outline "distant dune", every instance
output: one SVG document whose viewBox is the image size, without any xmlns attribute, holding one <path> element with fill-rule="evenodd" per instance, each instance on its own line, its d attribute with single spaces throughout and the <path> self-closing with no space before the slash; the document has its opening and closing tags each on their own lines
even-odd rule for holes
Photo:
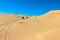
<svg viewBox="0 0 60 40">
<path fill-rule="evenodd" d="M 0 40 L 60 40 L 60 10 L 54 10 L 49 12 L 48 12 L 45 14 L 41 16 L 27 16 L 23 15 L 9 14 L 11 15 L 5 14 L 7 15 L 3 14 L 5 15 L 1 14 L 0 15 Z"/>
</svg>

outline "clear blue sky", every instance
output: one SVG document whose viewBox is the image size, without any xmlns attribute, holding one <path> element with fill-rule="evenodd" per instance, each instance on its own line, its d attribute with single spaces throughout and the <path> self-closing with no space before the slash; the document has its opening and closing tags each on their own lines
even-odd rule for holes
<svg viewBox="0 0 60 40">
<path fill-rule="evenodd" d="M 29 16 L 36 15 L 41 15 L 51 10 L 60 10 L 60 0 L 0 0 L 0 13 L 5 13 L 6 14 L 11 13 L 20 14 L 31 15 Z"/>
</svg>

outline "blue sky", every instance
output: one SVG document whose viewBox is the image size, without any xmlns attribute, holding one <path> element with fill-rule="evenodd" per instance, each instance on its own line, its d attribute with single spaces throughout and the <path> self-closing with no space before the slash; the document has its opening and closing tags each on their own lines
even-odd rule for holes
<svg viewBox="0 0 60 40">
<path fill-rule="evenodd" d="M 17 14 L 23 14 L 31 16 L 34 15 L 40 15 L 44 14 L 49 11 L 52 10 L 60 10 L 60 0 L 0 0 L 0 13 L 10 14 L 8 13 Z"/>
</svg>

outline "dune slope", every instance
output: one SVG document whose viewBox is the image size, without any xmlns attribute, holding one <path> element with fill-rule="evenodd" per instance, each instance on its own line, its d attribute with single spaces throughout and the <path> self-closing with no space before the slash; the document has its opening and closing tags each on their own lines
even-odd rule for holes
<svg viewBox="0 0 60 40">
<path fill-rule="evenodd" d="M 51 11 L 42 16 L 31 16 L 17 15 L 12 14 L 14 15 L 5 15 L 1 14 L 0 17 L 0 40 L 60 40 L 60 10 L 54 10 L 56 11 Z"/>
</svg>

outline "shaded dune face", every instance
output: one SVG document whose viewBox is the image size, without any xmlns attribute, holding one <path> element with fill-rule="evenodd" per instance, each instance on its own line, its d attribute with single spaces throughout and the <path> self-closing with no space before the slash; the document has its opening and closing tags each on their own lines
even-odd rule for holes
<svg viewBox="0 0 60 40">
<path fill-rule="evenodd" d="M 0 15 L 0 19 L 1 19 L 0 22 L 0 40 L 60 40 L 60 11 L 58 10 L 54 11 L 51 11 L 46 14 L 42 16 L 30 16 L 16 15 Z M 3 18 L 1 18 L 1 17 L 2 17 Z"/>
</svg>

